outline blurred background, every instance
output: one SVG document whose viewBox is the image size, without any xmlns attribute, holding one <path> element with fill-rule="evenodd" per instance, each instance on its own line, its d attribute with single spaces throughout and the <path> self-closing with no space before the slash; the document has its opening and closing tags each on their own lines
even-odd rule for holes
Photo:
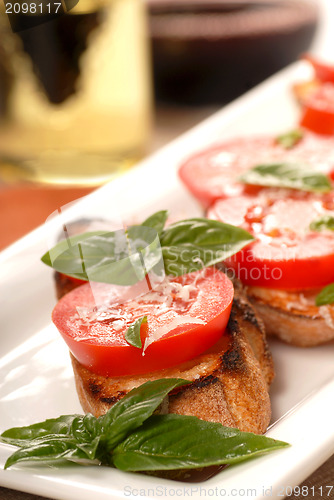
<svg viewBox="0 0 334 500">
<path fill-rule="evenodd" d="M 139 160 L 179 135 L 269 76 L 297 59 L 307 50 L 317 51 L 317 46 L 323 45 L 324 27 L 328 20 L 326 8 L 330 0 L 185 0 L 80 0 L 70 11 L 47 22 L 48 12 L 32 12 L 34 3 L 28 3 L 28 12 L 23 12 L 23 2 L 12 2 L 10 20 L 0 3 L 0 123 L 0 214 L 1 218 L 0 249 L 5 247 L 44 221 L 57 207 L 84 195 L 131 167 Z M 20 30 L 22 16 L 44 16 L 41 22 L 31 28 Z"/>
<path fill-rule="evenodd" d="M 158 100 L 176 103 L 195 105 L 214 103 L 223 104 L 238 96 L 299 57 L 310 45 L 316 30 L 318 18 L 318 9 L 316 4 L 299 0 L 292 1 L 260 0 L 147 0 L 149 12 L 149 30 L 152 46 L 155 95 Z"/>
</svg>

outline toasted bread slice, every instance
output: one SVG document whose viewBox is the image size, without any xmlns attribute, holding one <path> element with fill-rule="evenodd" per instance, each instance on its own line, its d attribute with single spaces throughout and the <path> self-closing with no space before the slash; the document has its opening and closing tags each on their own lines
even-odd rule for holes
<svg viewBox="0 0 334 500">
<path fill-rule="evenodd" d="M 196 416 L 205 420 L 219 422 L 227 426 L 236 427 L 244 431 L 259 433 L 265 432 L 270 421 L 271 411 L 268 389 L 273 377 L 273 368 L 272 359 L 266 343 L 263 325 L 257 317 L 241 291 L 237 289 L 228 329 L 220 341 L 207 352 L 178 366 L 143 375 L 118 377 L 105 377 L 92 373 L 71 356 L 77 391 L 83 410 L 98 416 L 103 414 L 117 401 L 135 387 L 147 381 L 166 377 L 170 378 L 178 377 L 189 380 L 192 384 L 176 389 L 165 406 L 165 412 Z"/>
<path fill-rule="evenodd" d="M 295 292 L 284 291 L 258 287 L 247 287 L 247 293 L 248 297 L 258 314 L 264 322 L 267 334 L 275 336 L 288 343 L 297 346 L 306 347 L 318 345 L 334 339 L 334 305 L 328 305 L 317 307 L 315 304 L 315 298 L 318 290 Z"/>
<path fill-rule="evenodd" d="M 55 287 L 57 300 L 58 299 L 59 301 L 64 295 L 68 293 L 81 284 L 83 283 L 78 281 L 80 280 L 75 280 L 64 274 L 60 273 L 56 271 L 54 274 Z"/>
</svg>

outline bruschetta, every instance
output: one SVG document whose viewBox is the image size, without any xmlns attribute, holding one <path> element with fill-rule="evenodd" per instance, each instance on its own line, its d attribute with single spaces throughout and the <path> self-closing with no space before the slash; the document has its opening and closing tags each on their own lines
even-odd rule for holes
<svg viewBox="0 0 334 500">
<path fill-rule="evenodd" d="M 241 285 L 237 280 L 234 285 L 234 299 L 226 330 L 214 344 L 203 352 L 187 360 L 169 367 L 138 374 L 115 376 L 103 375 L 103 371 L 97 374 L 91 367 L 80 362 L 72 349 L 71 357 L 79 399 L 85 412 L 90 412 L 97 416 L 103 414 L 117 401 L 135 387 L 149 380 L 178 377 L 191 381 L 190 385 L 179 388 L 172 393 L 162 409 L 163 412 L 197 416 L 205 420 L 219 422 L 227 426 L 236 427 L 244 431 L 264 433 L 270 421 L 271 413 L 269 388 L 274 376 L 273 362 L 266 340 L 264 326 L 244 294 Z M 78 287 L 79 283 L 56 273 L 57 296 L 62 298 L 56 307 L 53 318 L 60 332 L 64 334 L 64 322 L 75 313 L 74 303 L 80 305 L 89 285 L 85 285 Z M 138 300 L 147 311 L 151 299 L 144 296 Z M 224 274 L 215 269 L 215 273 Z M 78 345 L 83 340 L 77 339 Z"/>
<path fill-rule="evenodd" d="M 299 346 L 312 346 L 334 339 L 334 306 L 330 304 L 317 306 L 315 298 L 322 288 L 334 281 L 334 234 L 332 224 L 334 209 L 333 171 L 334 163 L 334 140 L 302 132 L 278 137 L 252 137 L 230 140 L 199 153 L 187 160 L 180 169 L 181 179 L 207 210 L 207 217 L 242 227 L 254 235 L 257 240 L 227 261 L 233 276 L 237 276 L 244 284 L 250 301 L 264 322 L 268 334 L 277 336 L 284 341 Z"/>
</svg>

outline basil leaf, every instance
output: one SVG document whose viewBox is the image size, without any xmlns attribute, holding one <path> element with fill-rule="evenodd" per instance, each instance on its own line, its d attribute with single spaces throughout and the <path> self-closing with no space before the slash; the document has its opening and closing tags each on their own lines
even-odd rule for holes
<svg viewBox="0 0 334 500">
<path fill-rule="evenodd" d="M 160 235 L 163 230 L 164 227 L 168 217 L 168 212 L 167 210 L 163 210 L 155 213 L 146 219 L 141 225 L 143 226 L 150 227 L 156 230 L 159 235 Z"/>
<path fill-rule="evenodd" d="M 161 236 L 161 247 L 180 246 L 187 244 L 191 244 L 197 247 L 212 250 L 217 250 L 222 249 L 228 253 L 235 250 L 239 251 L 241 247 L 247 244 L 255 238 L 243 229 L 219 221 L 203 218 L 194 218 L 177 222 L 167 227 L 163 232 Z"/>
<path fill-rule="evenodd" d="M 190 245 L 179 247 L 175 246 L 167 247 L 163 247 L 162 250 L 165 266 L 166 275 L 173 276 L 179 276 L 202 269 L 205 265 L 204 262 L 205 256 L 203 251 L 197 247 Z"/>
<path fill-rule="evenodd" d="M 112 449 L 124 439 L 131 432 L 141 425 L 145 420 L 151 416 L 171 390 L 177 387 L 188 384 L 188 381 L 180 379 L 162 379 L 144 383 L 140 386 L 132 390 L 118 402 L 104 415 L 98 418 L 104 436 L 102 440 L 107 442 L 107 448 Z"/>
<path fill-rule="evenodd" d="M 93 460 L 98 459 L 100 462 L 100 451 L 101 429 L 100 423 L 96 417 L 89 413 L 85 415 L 76 417 L 73 421 L 70 430 L 70 434 L 75 440 L 77 450 L 84 452 L 86 459 Z M 71 460 L 73 461 L 74 454 L 71 452 Z M 82 458 L 82 454 L 79 453 L 79 458 Z"/>
<path fill-rule="evenodd" d="M 84 241 L 88 240 L 93 237 L 97 237 L 99 236 L 103 237 L 106 233 L 105 231 L 98 231 L 94 232 L 88 232 L 74 236 L 64 239 L 59 242 L 51 249 L 43 255 L 41 259 L 43 263 L 53 268 L 53 263 L 64 253 L 73 250 L 73 255 L 76 256 L 77 246 L 78 244 L 82 244 Z M 82 267 L 82 262 L 80 262 L 80 271 L 82 275 L 85 275 L 84 271 Z"/>
<path fill-rule="evenodd" d="M 24 446 L 27 442 L 37 438 L 39 438 L 53 434 L 70 435 L 71 433 L 71 428 L 74 421 L 79 418 L 84 418 L 80 415 L 64 415 L 57 418 L 51 419 L 28 426 L 11 428 L 5 431 L 1 435 L 1 441 L 18 446 Z"/>
<path fill-rule="evenodd" d="M 333 304 L 334 302 L 334 283 L 332 283 L 321 290 L 321 291 L 316 297 L 315 302 L 316 306 L 320 307 L 320 306 L 324 305 Z"/>
<path fill-rule="evenodd" d="M 82 443 L 89 442 L 101 433 L 101 427 L 98 421 L 98 419 L 91 414 L 87 414 L 84 416 L 80 416 L 74 419 L 71 426 L 69 433 L 75 438 L 77 442 Z"/>
<path fill-rule="evenodd" d="M 224 260 L 228 257 L 236 253 L 249 243 L 254 240 L 253 236 L 243 229 L 218 221 L 201 218 L 195 218 L 178 222 L 173 224 L 164 230 L 160 238 L 165 267 L 166 274 L 177 276 L 209 266 L 213 265 Z"/>
<path fill-rule="evenodd" d="M 156 415 L 151 417 L 138 429 L 114 449 L 113 456 L 113 462 L 116 467 L 125 471 L 139 471 L 184 469 L 236 463 L 275 449 L 286 447 L 289 444 L 259 435 L 242 432 L 236 429 L 224 427 L 220 424 L 201 420 L 195 417 L 169 414 L 171 415 Z"/>
<path fill-rule="evenodd" d="M 142 348 L 142 343 L 140 335 L 140 331 L 142 323 L 147 323 L 147 316 L 142 317 L 138 319 L 130 325 L 125 334 L 125 339 L 129 345 L 131 345 L 137 348 Z"/>
<path fill-rule="evenodd" d="M 243 183 L 257 185 L 272 187 L 279 187 L 297 189 L 306 191 L 327 192 L 331 190 L 331 184 L 327 176 L 321 173 L 313 171 L 309 166 L 297 163 L 274 163 L 268 164 L 258 165 L 246 171 L 238 180 Z"/>
<path fill-rule="evenodd" d="M 73 458 L 78 458 L 82 460 L 84 458 L 90 461 L 97 461 L 102 464 L 104 455 L 104 448 L 101 454 L 101 436 L 96 436 L 95 438 L 89 441 L 81 443 L 76 443 L 77 450 L 69 455 L 67 455 L 67 459 L 69 459 L 72 461 L 78 461 Z"/>
<path fill-rule="evenodd" d="M 304 136 L 303 130 L 297 129 L 280 135 L 276 138 L 277 143 L 279 143 L 282 147 L 286 149 L 290 149 L 294 147 Z"/>
<path fill-rule="evenodd" d="M 132 285 L 143 279 L 147 273 L 161 262 L 162 258 L 159 238 L 156 230 L 150 227 L 138 226 L 131 226 L 125 231 L 121 230 L 107 233 L 98 232 L 94 233 L 89 233 L 69 238 L 59 243 L 42 257 L 43 262 L 60 272 L 78 279 L 123 285 Z"/>
<path fill-rule="evenodd" d="M 90 460 L 97 458 L 97 451 L 100 439 L 100 427 L 96 418 L 91 413 L 84 416 L 80 415 L 68 415 L 62 416 L 56 419 L 50 419 L 43 422 L 20 428 L 13 428 L 6 431 L 1 435 L 1 441 L 23 448 L 29 451 L 19 452 L 15 452 L 10 458 L 15 461 L 12 464 L 23 460 L 58 461 L 69 457 L 68 450 L 71 450 L 70 457 L 72 462 L 75 458 Z"/>
<path fill-rule="evenodd" d="M 32 440 L 29 444 L 14 452 L 7 460 L 4 467 L 6 469 L 19 462 L 26 461 L 38 461 L 42 463 L 62 461 L 71 457 L 75 458 L 83 459 L 87 458 L 86 454 L 82 451 L 78 449 L 75 440 L 66 436 L 54 436 L 45 436 L 40 439 Z"/>
<path fill-rule="evenodd" d="M 330 215 L 326 215 L 316 220 L 311 222 L 310 226 L 310 230 L 319 232 L 323 230 L 329 230 L 334 231 L 334 216 Z"/>
</svg>

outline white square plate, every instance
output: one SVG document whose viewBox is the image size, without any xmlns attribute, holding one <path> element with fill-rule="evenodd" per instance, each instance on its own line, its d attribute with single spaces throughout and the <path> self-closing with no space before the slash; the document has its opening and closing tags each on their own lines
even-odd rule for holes
<svg viewBox="0 0 334 500">
<path fill-rule="evenodd" d="M 132 473 L 124 473 L 110 468 L 69 466 L 61 469 L 31 466 L 2 470 L 5 461 L 13 449 L 0 444 L 0 485 L 63 500 L 82 500 L 120 498 L 190 497 L 196 499 L 212 496 L 229 496 L 262 499 L 270 497 L 283 498 L 334 452 L 334 344 L 308 349 L 297 349 L 272 340 L 271 345 L 277 373 L 271 392 L 273 412 L 273 423 L 267 435 L 292 443 L 291 447 L 227 469 L 203 483 L 179 483 Z M 55 229 L 52 221 L 16 243 L 0 255 L 1 318 L 0 401 L 0 432 L 11 426 L 25 425 L 63 414 L 80 412 L 67 350 L 55 328 L 50 322 L 50 315 L 55 302 L 51 271 L 40 262 L 40 257 L 47 249 L 49 240 Z M 259 133 L 279 133 L 296 125 L 297 110 L 291 95 L 291 84 L 301 78 L 308 69 L 300 63 L 285 70 L 250 92 L 140 164 L 128 173 L 112 182 L 70 208 L 73 216 L 111 217 L 115 215 L 126 218 L 135 214 L 138 220 L 159 209 L 169 209 L 172 216 L 184 217 L 200 215 L 200 209 L 178 180 L 176 172 L 183 159 L 204 146 L 230 136 Z"/>
</svg>

